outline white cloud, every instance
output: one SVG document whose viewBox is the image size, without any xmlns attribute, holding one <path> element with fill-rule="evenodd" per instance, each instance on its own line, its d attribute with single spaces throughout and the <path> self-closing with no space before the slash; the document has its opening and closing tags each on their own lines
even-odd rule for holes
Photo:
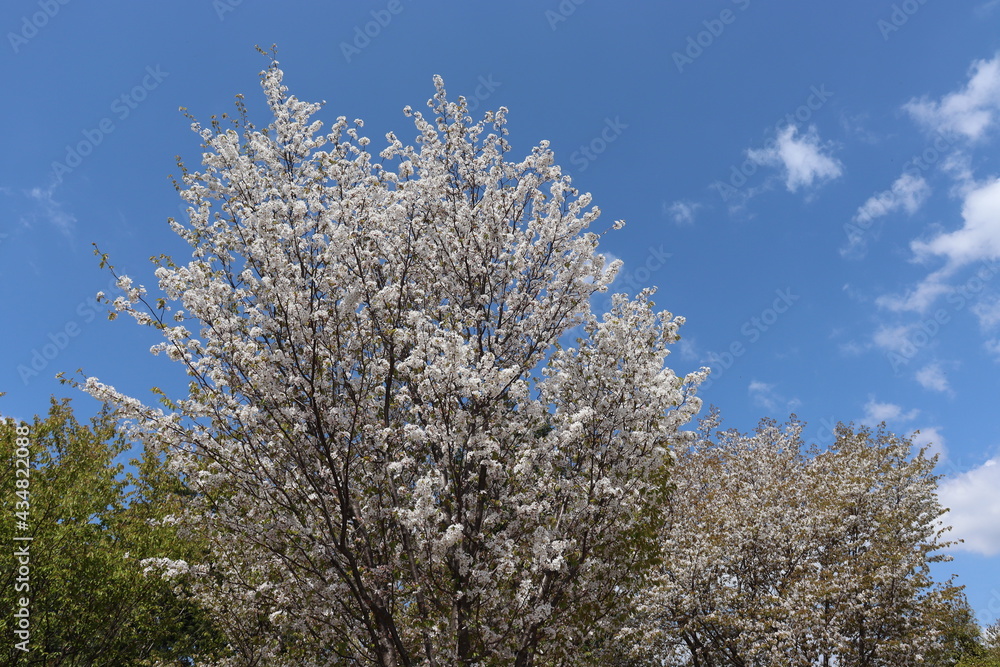
<svg viewBox="0 0 1000 667">
<path fill-rule="evenodd" d="M 800 139 L 795 138 L 799 128 L 790 124 L 780 132 L 774 144 L 761 149 L 752 149 L 747 151 L 748 158 L 761 165 L 783 168 L 785 176 L 785 185 L 790 192 L 795 192 L 801 187 L 811 187 L 815 182 L 837 178 L 843 173 L 843 166 L 839 161 L 823 153 L 826 148 L 821 144 L 815 128 L 811 127 Z"/>
<path fill-rule="evenodd" d="M 1000 338 L 996 338 L 988 340 L 984 343 L 984 346 L 988 353 L 989 353 L 995 357 L 997 361 L 1000 361 Z"/>
<path fill-rule="evenodd" d="M 962 209 L 963 225 L 959 230 L 941 233 L 927 241 L 915 241 L 910 245 L 919 259 L 935 256 L 941 256 L 947 259 L 947 268 L 952 271 L 973 262 L 1000 257 L 1000 179 L 996 179 L 988 183 L 972 189 L 966 194 Z"/>
<path fill-rule="evenodd" d="M 954 289 L 945 281 L 960 269 L 975 262 L 986 262 L 1000 259 L 1000 179 L 995 179 L 984 185 L 973 185 L 964 187 L 964 200 L 962 210 L 963 224 L 961 228 L 950 232 L 941 232 L 927 240 L 915 240 L 910 244 L 917 260 L 925 260 L 940 256 L 946 260 L 944 266 L 932 272 L 914 288 L 903 295 L 884 295 L 875 300 L 879 306 L 895 311 L 926 311 L 938 297 Z"/>
<path fill-rule="evenodd" d="M 868 402 L 864 405 L 865 414 L 861 421 L 863 424 L 872 425 L 876 425 L 881 422 L 886 422 L 897 421 L 902 422 L 911 421 L 918 415 L 919 411 L 915 409 L 904 413 L 902 407 L 896 404 L 890 403 L 881 403 L 870 397 Z"/>
<path fill-rule="evenodd" d="M 915 213 L 924 202 L 930 193 L 930 189 L 925 179 L 920 175 L 915 176 L 910 173 L 904 173 L 892 184 L 891 188 L 869 198 L 857 211 L 853 219 L 855 223 L 866 224 L 879 217 L 885 216 L 902 208 L 909 214 Z"/>
<path fill-rule="evenodd" d="M 917 121 L 932 131 L 963 135 L 971 141 L 977 141 L 983 138 L 995 121 L 1000 107 L 1000 55 L 991 60 L 974 61 L 969 70 L 969 80 L 963 89 L 945 95 L 938 102 L 925 98 L 910 100 L 903 108 Z"/>
<path fill-rule="evenodd" d="M 770 412 L 786 411 L 790 412 L 797 408 L 802 402 L 798 399 L 788 399 L 775 391 L 775 385 L 755 380 L 749 384 L 748 393 L 755 405 L 765 409 Z"/>
<path fill-rule="evenodd" d="M 996 493 L 1000 485 L 1000 458 L 993 458 L 980 466 L 952 477 L 946 477 L 940 485 L 938 494 L 942 504 L 950 509 L 943 521 L 953 527 L 952 537 L 964 539 L 964 543 L 952 547 L 989 556 L 1000 554 L 1000 493 Z"/>
<path fill-rule="evenodd" d="M 683 225 L 688 225 L 693 223 L 695 218 L 695 214 L 702 206 L 700 203 L 683 200 L 672 202 L 669 206 L 664 202 L 663 207 L 664 213 L 670 216 L 676 224 Z"/>
<path fill-rule="evenodd" d="M 921 369 L 916 373 L 916 379 L 924 388 L 935 391 L 944 392 L 950 392 L 951 390 L 948 380 L 939 362 L 934 362 Z"/>
</svg>

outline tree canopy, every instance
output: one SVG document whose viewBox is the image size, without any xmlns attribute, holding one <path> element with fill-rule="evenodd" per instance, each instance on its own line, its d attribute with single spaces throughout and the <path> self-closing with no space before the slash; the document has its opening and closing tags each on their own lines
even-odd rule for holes
<svg viewBox="0 0 1000 667">
<path fill-rule="evenodd" d="M 156 564 L 189 583 L 195 599 L 224 627 L 240 664 L 333 664 L 339 661 L 384 665 L 565 664 L 589 637 L 616 624 L 655 552 L 670 449 L 701 405 L 693 391 L 703 374 L 677 377 L 663 362 L 683 320 L 655 310 L 650 289 L 631 299 L 619 295 L 600 320 L 590 309 L 591 296 L 607 289 L 619 267 L 596 252 L 599 236 L 587 230 L 600 215 L 589 195 L 576 192 L 544 141 L 520 161 L 509 161 L 505 108 L 472 122 L 464 98 L 452 103 L 438 78 L 429 118 L 407 107 L 419 136 L 410 146 L 390 134 L 377 162 L 355 123 L 339 118 L 325 136 L 312 116 L 320 107 L 289 96 L 276 63 L 261 78 L 274 121 L 258 131 L 242 112 L 232 127 L 192 125 L 204 141 L 204 170 L 185 173 L 178 187 L 191 208 L 188 222 L 171 224 L 192 246 L 192 261 L 182 266 L 164 257 L 156 274 L 165 296 L 148 310 L 144 289 L 123 276 L 115 309 L 163 332 L 160 351 L 184 364 L 191 378 L 189 394 L 164 412 L 141 404 L 91 377 L 85 386 L 95 397 L 116 404 L 135 424 L 134 436 L 165 457 L 193 494 L 177 520 L 210 549 L 205 561 L 161 560 Z M 581 333 L 574 346 L 560 345 L 575 329 Z"/>
<path fill-rule="evenodd" d="M 196 610 L 225 646 L 204 644 L 200 662 L 219 665 L 727 665 L 853 665 L 946 664 L 980 657 L 960 587 L 931 579 L 928 565 L 945 557 L 933 461 L 891 432 L 841 425 L 829 449 L 807 448 L 795 419 L 783 428 L 765 420 L 754 435 L 719 430 L 713 415 L 698 432 L 684 428 L 702 407 L 696 393 L 706 369 L 680 377 L 665 364 L 684 319 L 655 309 L 653 289 L 612 296 L 609 313 L 593 313 L 594 296 L 607 292 L 620 268 L 597 251 L 599 210 L 559 167 L 546 141 L 513 160 L 503 107 L 474 121 L 464 98 L 451 102 L 439 77 L 428 115 L 405 107 L 417 133 L 411 145 L 390 132 L 376 157 L 359 121 L 341 117 L 322 135 L 317 105 L 290 96 L 275 61 L 260 76 L 273 121 L 257 130 L 239 96 L 237 117 L 191 123 L 203 142 L 202 170 L 183 169 L 176 188 L 189 206 L 187 219 L 169 224 L 192 248 L 186 264 L 164 255 L 155 260 L 160 297 L 113 271 L 124 294 L 109 304 L 164 337 L 154 348 L 186 369 L 189 389 L 154 408 L 91 376 L 82 385 L 123 420 L 119 437 L 145 444 L 155 489 L 171 489 L 156 509 L 154 525 L 187 543 L 188 549 L 141 550 L 148 582 L 171 582 L 174 603 Z"/>
<path fill-rule="evenodd" d="M 949 636 L 966 608 L 960 586 L 932 581 L 928 564 L 950 559 L 941 550 L 949 546 L 939 521 L 944 512 L 935 495 L 938 477 L 933 471 L 936 459 L 914 452 L 910 441 L 880 429 L 839 425 L 830 448 L 809 447 L 801 438 L 803 424 L 793 419 L 782 427 L 764 419 L 753 434 L 718 430 L 716 414 L 704 419 L 699 440 L 677 448 L 678 463 L 671 478 L 676 486 L 665 509 L 667 519 L 663 527 L 663 560 L 655 569 L 654 582 L 638 607 L 635 629 L 625 634 L 636 640 L 640 653 L 674 665 L 887 665 L 920 664 L 957 647 Z"/>
</svg>

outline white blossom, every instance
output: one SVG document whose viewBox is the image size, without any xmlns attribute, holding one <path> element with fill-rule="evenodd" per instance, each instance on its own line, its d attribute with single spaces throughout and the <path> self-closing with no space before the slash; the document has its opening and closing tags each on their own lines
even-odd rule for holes
<svg viewBox="0 0 1000 667">
<path fill-rule="evenodd" d="M 156 349 L 184 365 L 191 379 L 188 397 L 173 399 L 170 410 L 153 409 L 95 380 L 85 383 L 91 395 L 120 405 L 134 435 L 165 457 L 191 491 L 178 522 L 211 546 L 205 560 L 188 568 L 157 562 L 171 576 L 185 574 L 193 596 L 232 639 L 233 664 L 299 665 L 352 664 L 575 664 L 588 655 L 585 644 L 607 634 L 623 613 L 657 544 L 658 507 L 668 492 L 667 456 L 700 404 L 694 393 L 703 372 L 679 379 L 664 363 L 683 319 L 653 309 L 650 289 L 631 299 L 616 294 L 611 311 L 599 319 L 590 309 L 592 295 L 607 290 L 620 266 L 597 253 L 598 235 L 587 230 L 601 212 L 560 172 L 546 141 L 512 162 L 504 107 L 473 123 L 463 102 L 449 102 L 439 77 L 428 115 L 406 108 L 418 135 L 412 147 L 390 135 L 374 161 L 358 123 L 339 117 L 324 136 L 313 116 L 321 107 L 290 96 L 275 64 L 261 75 L 273 122 L 265 129 L 191 126 L 204 143 L 202 171 L 185 171 L 181 185 L 189 219 L 170 225 L 193 249 L 187 265 L 166 262 L 155 271 L 160 290 L 183 324 L 172 325 L 144 307 L 145 292 L 123 277 L 114 307 L 159 330 L 164 340 Z M 583 338 L 567 347 L 563 338 L 578 326 Z"/>
</svg>

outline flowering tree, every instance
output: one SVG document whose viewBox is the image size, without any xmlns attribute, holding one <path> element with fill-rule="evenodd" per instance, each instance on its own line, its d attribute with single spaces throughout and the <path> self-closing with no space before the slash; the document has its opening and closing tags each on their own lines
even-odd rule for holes
<svg viewBox="0 0 1000 667">
<path fill-rule="evenodd" d="M 921 664 L 954 649 L 946 636 L 966 607 L 960 587 L 932 582 L 927 564 L 949 559 L 935 551 L 947 546 L 939 520 L 944 511 L 936 499 L 935 459 L 911 454 L 911 443 L 884 431 L 838 425 L 835 443 L 828 449 L 806 448 L 800 437 L 802 424 L 793 420 L 782 428 L 765 419 L 751 436 L 733 431 L 715 431 L 717 416 L 704 420 L 701 440 L 679 448 L 673 479 L 677 487 L 667 507 L 662 559 L 655 581 L 623 635 L 638 647 L 638 653 L 669 665 L 795 665 L 882 666 Z"/>
<path fill-rule="evenodd" d="M 194 250 L 183 267 L 162 256 L 156 274 L 164 296 L 150 305 L 145 289 L 123 276 L 115 309 L 161 331 L 165 341 L 154 348 L 185 365 L 190 378 L 189 396 L 153 409 L 90 377 L 85 389 L 128 413 L 135 436 L 163 455 L 193 494 L 176 521 L 213 545 L 205 562 L 151 561 L 167 577 L 182 577 L 230 638 L 231 664 L 516 665 L 579 664 L 596 641 L 617 626 L 657 549 L 670 448 L 683 439 L 679 430 L 700 408 L 693 391 L 702 373 L 679 378 L 663 364 L 682 319 L 655 310 L 648 290 L 631 300 L 619 295 L 600 321 L 590 310 L 591 296 L 607 290 L 619 267 L 596 252 L 599 235 L 586 231 L 599 214 L 589 195 L 576 192 L 544 141 L 520 162 L 508 162 L 504 107 L 473 123 L 463 98 L 450 102 L 438 77 L 431 118 L 406 108 L 419 133 L 414 147 L 391 134 L 378 162 L 368 151 L 369 141 L 341 116 L 324 137 L 312 117 L 320 107 L 289 96 L 274 61 L 261 80 L 274 121 L 263 131 L 254 129 L 243 106 L 233 127 L 192 125 L 204 140 L 203 172 L 185 172 L 178 188 L 190 206 L 188 223 L 170 222 Z M 559 344 L 573 329 L 582 334 L 573 347 Z"/>
</svg>

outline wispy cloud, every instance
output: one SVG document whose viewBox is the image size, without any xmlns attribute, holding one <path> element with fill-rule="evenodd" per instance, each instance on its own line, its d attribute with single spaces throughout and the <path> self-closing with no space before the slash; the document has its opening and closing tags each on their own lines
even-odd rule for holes
<svg viewBox="0 0 1000 667">
<path fill-rule="evenodd" d="M 51 185 L 47 188 L 35 187 L 26 193 L 28 197 L 36 203 L 41 217 L 57 228 L 63 234 L 70 235 L 75 226 L 76 218 L 72 214 L 64 210 L 62 204 L 54 200 L 55 185 Z"/>
<path fill-rule="evenodd" d="M 930 188 L 923 176 L 904 173 L 892 185 L 889 189 L 872 196 L 859 207 L 852 219 L 852 229 L 848 237 L 848 245 L 840 251 L 842 256 L 862 256 L 866 249 L 868 236 L 867 231 L 874 221 L 901 209 L 912 215 L 923 205 L 930 193 Z"/>
<path fill-rule="evenodd" d="M 919 417 L 919 410 L 915 409 L 905 411 L 903 407 L 894 403 L 877 401 L 874 396 L 870 396 L 868 401 L 864 406 L 864 415 L 860 420 L 863 425 L 876 426 L 885 422 L 890 429 L 894 429 L 898 432 Z M 924 426 L 917 429 L 912 429 L 909 434 L 914 446 L 918 449 L 927 446 L 929 455 L 938 455 L 939 463 L 947 458 L 947 453 L 945 440 L 937 426 Z"/>
<path fill-rule="evenodd" d="M 902 209 L 911 215 L 917 211 L 930 193 L 930 189 L 926 181 L 922 176 L 905 173 L 892 184 L 891 188 L 875 195 L 868 199 L 857 211 L 853 219 L 857 223 L 867 223 L 875 219 Z"/>
<path fill-rule="evenodd" d="M 1000 0 L 988 0 L 977 6 L 975 10 L 977 15 L 981 17 L 985 17 L 991 14 L 1000 4 Z"/>
<path fill-rule="evenodd" d="M 677 348 L 681 359 L 688 361 L 693 361 L 699 359 L 701 355 L 698 349 L 695 339 L 690 337 L 682 337 L 680 341 L 677 344 Z"/>
<path fill-rule="evenodd" d="M 777 392 L 774 384 L 753 380 L 748 387 L 748 394 L 755 405 L 759 407 L 763 408 L 772 413 L 780 412 L 790 412 L 801 406 L 801 401 L 796 398 L 786 398 Z"/>
<path fill-rule="evenodd" d="M 798 128 L 790 124 L 779 133 L 775 144 L 761 149 L 752 149 L 747 151 L 748 158 L 761 165 L 779 168 L 783 171 L 786 188 L 792 193 L 801 188 L 807 188 L 824 181 L 835 179 L 843 173 L 843 165 L 836 159 L 823 153 L 830 148 L 822 144 L 815 127 L 811 127 L 798 139 Z"/>
<path fill-rule="evenodd" d="M 950 291 L 949 285 L 944 281 L 947 276 L 941 270 L 931 274 L 914 288 L 901 295 L 889 294 L 879 296 L 875 301 L 878 306 L 897 312 L 909 311 L 924 312 L 931 306 L 938 297 Z"/>
<path fill-rule="evenodd" d="M 996 328 L 1000 323 L 1000 298 L 994 295 L 981 300 L 974 305 L 971 310 L 976 316 L 982 329 L 988 331 Z"/>
<path fill-rule="evenodd" d="M 684 200 L 678 200 L 669 205 L 664 202 L 663 207 L 664 213 L 670 217 L 677 225 L 689 225 L 694 223 L 696 212 L 702 207 L 701 203 Z"/>
<path fill-rule="evenodd" d="M 973 142 L 984 139 L 1000 113 L 1000 55 L 990 60 L 978 60 L 973 63 L 969 71 L 969 81 L 962 89 L 945 95 L 937 101 L 925 97 L 909 101 L 904 108 L 916 121 L 931 131 L 961 135 Z"/>
<path fill-rule="evenodd" d="M 882 422 L 909 422 L 916 418 L 920 411 L 914 409 L 904 413 L 902 406 L 891 403 L 884 403 L 876 401 L 874 397 L 870 397 L 864 408 L 864 415 L 861 420 L 862 424 L 872 425 L 876 425 Z"/>
<path fill-rule="evenodd" d="M 875 331 L 872 341 L 877 347 L 889 352 L 901 353 L 908 350 L 911 345 L 910 336 L 914 327 L 907 325 L 902 325 L 892 326 L 882 325 Z"/>
</svg>

